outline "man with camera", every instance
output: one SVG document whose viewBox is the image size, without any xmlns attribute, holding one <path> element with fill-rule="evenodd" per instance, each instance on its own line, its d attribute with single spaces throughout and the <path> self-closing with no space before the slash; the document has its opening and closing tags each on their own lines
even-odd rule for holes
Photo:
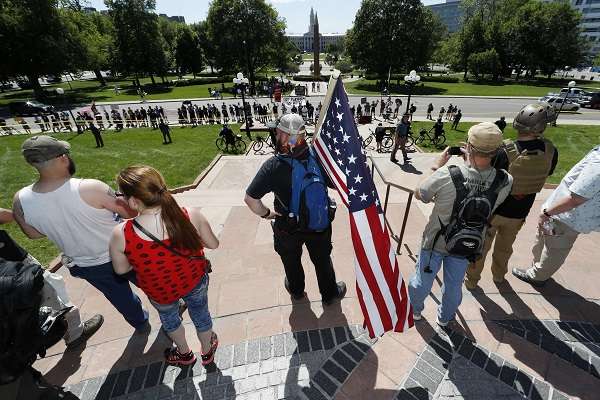
<svg viewBox="0 0 600 400">
<path fill-rule="evenodd" d="M 328 305 L 344 297 L 346 290 L 345 282 L 337 282 L 331 258 L 332 245 L 331 240 L 332 231 L 331 226 L 335 211 L 335 202 L 328 196 L 327 187 L 332 185 L 306 142 L 305 122 L 299 114 L 286 114 L 278 121 L 276 131 L 277 145 L 277 154 L 266 161 L 262 166 L 246 191 L 245 202 L 253 213 L 265 219 L 273 220 L 274 248 L 281 258 L 286 274 L 284 286 L 294 300 L 302 300 L 305 296 L 305 276 L 301 261 L 302 247 L 306 246 L 315 268 L 319 289 L 323 304 Z M 270 192 L 275 193 L 274 211 L 265 206 L 260 199 Z"/>
<path fill-rule="evenodd" d="M 490 222 L 490 226 L 487 231 L 483 254 L 478 260 L 470 264 L 466 275 L 465 286 L 471 291 L 476 288 L 481 277 L 486 257 L 495 240 L 491 267 L 494 283 L 499 284 L 504 282 L 508 267 L 508 262 L 513 252 L 513 244 L 528 215 L 537 195 L 542 189 L 548 176 L 552 174 L 558 160 L 558 153 L 553 144 L 542 136 L 548 122 L 554 121 L 555 115 L 553 107 L 545 103 L 528 104 L 520 110 L 513 122 L 513 126 L 518 133 L 517 140 L 505 139 L 503 147 L 498 153 L 493 162 L 496 168 L 508 171 L 513 177 L 513 186 L 510 194 L 507 198 L 496 210 Z"/>
<path fill-rule="evenodd" d="M 434 202 L 434 207 L 424 231 L 421 247 L 415 271 L 409 282 L 409 291 L 415 320 L 420 320 L 425 300 L 430 293 L 435 278 L 443 263 L 444 271 L 441 302 L 438 309 L 437 324 L 444 328 L 453 319 L 462 299 L 462 284 L 469 261 L 478 256 L 482 251 L 487 221 L 495 209 L 509 194 L 512 183 L 512 177 L 504 171 L 495 169 L 492 165 L 492 159 L 502 144 L 502 133 L 493 123 L 484 122 L 469 128 L 467 144 L 465 148 L 447 148 L 441 155 L 432 168 L 433 174 L 426 178 L 415 190 L 415 197 L 425 203 Z M 465 160 L 465 165 L 455 166 L 446 166 L 452 154 L 461 154 Z"/>
</svg>

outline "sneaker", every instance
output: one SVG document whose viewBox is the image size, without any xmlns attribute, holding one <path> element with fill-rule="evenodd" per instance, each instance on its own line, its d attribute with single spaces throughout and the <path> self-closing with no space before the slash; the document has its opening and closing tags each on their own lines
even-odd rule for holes
<svg viewBox="0 0 600 400">
<path fill-rule="evenodd" d="M 180 353 L 178 349 L 172 347 L 165 349 L 164 353 L 165 357 L 166 363 L 170 365 L 192 365 L 196 360 L 196 356 L 190 349 L 190 353 L 184 354 Z"/>
<path fill-rule="evenodd" d="M 347 287 L 343 281 L 337 282 L 338 294 L 332 298 L 328 300 L 323 300 L 322 303 L 327 306 L 331 305 L 332 304 L 337 300 L 341 300 L 345 295 L 347 291 Z"/>
<path fill-rule="evenodd" d="M 525 282 L 530 284 L 535 287 L 543 287 L 546 283 L 546 281 L 541 281 L 535 280 L 529 277 L 526 270 L 517 268 L 513 268 L 512 270 L 512 274 L 519 279 Z"/>
<path fill-rule="evenodd" d="M 436 323 L 439 327 L 444 328 L 448 327 L 448 325 L 450 321 L 446 321 L 446 322 L 440 320 L 439 317 L 436 319 Z"/>
<path fill-rule="evenodd" d="M 417 312 L 413 311 L 413 319 L 414 321 L 418 321 L 422 319 L 422 316 L 421 312 Z"/>
<path fill-rule="evenodd" d="M 218 337 L 214 331 L 211 338 L 211 347 L 209 351 L 201 354 L 202 364 L 204 366 L 211 364 L 214 360 L 214 357 L 219 344 Z"/>
<path fill-rule="evenodd" d="M 304 291 L 302 294 L 296 294 L 292 293 L 289 286 L 289 282 L 287 278 L 288 277 L 284 278 L 284 286 L 288 293 L 289 293 L 293 300 L 301 300 L 305 298 L 306 294 Z"/>
<path fill-rule="evenodd" d="M 74 348 L 85 342 L 96 333 L 103 324 L 104 320 L 103 316 L 101 314 L 97 314 L 83 323 L 83 332 L 79 337 L 67 344 L 67 348 Z"/>
</svg>

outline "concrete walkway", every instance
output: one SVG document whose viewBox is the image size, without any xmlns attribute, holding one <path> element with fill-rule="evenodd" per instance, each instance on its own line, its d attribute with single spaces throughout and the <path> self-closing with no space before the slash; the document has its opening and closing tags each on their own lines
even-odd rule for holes
<svg viewBox="0 0 600 400">
<path fill-rule="evenodd" d="M 326 307 L 321 304 L 313 268 L 306 254 L 303 259 L 306 270 L 308 300 L 293 303 L 283 287 L 283 267 L 273 249 L 272 232 L 268 222 L 253 215 L 243 203 L 243 192 L 266 156 L 223 156 L 197 188 L 176 196 L 181 205 L 201 207 L 222 242 L 218 249 L 207 254 L 213 265 L 209 294 L 210 308 L 221 343 L 214 368 L 208 371 L 197 364 L 191 368 L 166 367 L 161 352 L 171 344 L 161 331 L 158 316 L 142 293 L 141 297 L 150 311 L 151 333 L 137 334 L 96 290 L 83 281 L 72 278 L 61 268 L 73 300 L 86 318 L 97 312 L 105 314 L 105 326 L 83 347 L 67 351 L 61 342 L 34 365 L 53 383 L 64 384 L 83 399 L 125 398 L 130 399 L 265 399 L 297 398 L 346 400 L 351 399 L 557 399 L 568 398 L 597 399 L 600 388 L 600 314 L 597 261 L 600 257 L 600 234 L 581 235 L 563 268 L 545 288 L 538 290 L 508 275 L 506 284 L 494 285 L 488 267 L 484 272 L 480 291 L 465 291 L 454 332 L 442 332 L 435 328 L 436 305 L 441 297 L 439 279 L 425 307 L 424 319 L 406 333 L 389 333 L 373 342 L 361 330 L 362 318 L 354 284 L 353 261 L 347 210 L 340 208 L 333 227 L 333 260 L 338 278 L 348 283 L 348 295 L 340 303 Z M 410 278 L 429 208 L 413 205 L 399 263 L 404 279 Z M 512 261 L 515 266 L 527 265 L 534 238 L 535 218 L 529 218 L 519 235 Z M 397 231 L 406 206 L 406 193 L 391 191 L 388 216 Z M 184 321 L 192 349 L 200 349 L 191 321 L 186 314 Z M 538 197 L 534 210 L 550 192 L 544 191 Z M 386 188 L 378 181 L 380 195 Z"/>
</svg>

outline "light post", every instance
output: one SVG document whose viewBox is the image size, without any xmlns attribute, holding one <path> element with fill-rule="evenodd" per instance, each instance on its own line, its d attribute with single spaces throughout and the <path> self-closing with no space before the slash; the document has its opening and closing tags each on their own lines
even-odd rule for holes
<svg viewBox="0 0 600 400">
<path fill-rule="evenodd" d="M 570 81 L 568 84 L 568 88 L 566 92 L 560 107 L 556 115 L 556 117 L 552 124 L 552 126 L 556 126 L 556 122 L 568 97 L 571 89 L 572 88 L 576 86 L 576 82 L 574 81 Z"/>
<path fill-rule="evenodd" d="M 233 83 L 241 87 L 242 100 L 243 104 L 243 109 L 245 124 L 245 128 L 248 139 L 252 140 L 250 132 L 250 126 L 252 122 L 252 118 L 248 116 L 247 111 L 247 105 L 245 99 L 245 92 L 247 85 L 248 87 L 249 82 L 248 78 L 244 77 L 240 71 L 233 80 Z"/>
<path fill-rule="evenodd" d="M 59 87 L 55 89 L 55 90 L 58 95 L 62 97 L 63 101 L 64 104 L 67 108 L 75 126 L 78 134 L 81 134 L 82 132 L 81 128 L 77 122 L 73 114 L 70 106 L 67 102 L 66 96 L 64 96 L 65 92 L 64 89 Z"/>
<path fill-rule="evenodd" d="M 405 75 L 404 78 L 405 83 L 408 87 L 408 97 L 407 101 L 405 114 L 408 114 L 410 105 L 410 101 L 412 93 L 413 88 L 420 80 L 420 76 L 418 75 L 417 74 L 415 70 L 411 70 L 409 74 L 410 75 Z"/>
</svg>

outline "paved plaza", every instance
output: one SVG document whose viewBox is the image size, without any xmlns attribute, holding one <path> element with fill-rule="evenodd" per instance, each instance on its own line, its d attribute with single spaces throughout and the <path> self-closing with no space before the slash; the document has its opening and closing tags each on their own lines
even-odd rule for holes
<svg viewBox="0 0 600 400">
<path fill-rule="evenodd" d="M 71 278 L 64 268 L 60 269 L 75 304 L 81 308 L 83 318 L 99 312 L 105 315 L 104 327 L 83 347 L 67 351 L 61 342 L 49 350 L 47 356 L 34 364 L 52 383 L 65 385 L 82 399 L 279 399 L 286 398 L 351 400 L 406 399 L 597 399 L 600 388 L 600 308 L 598 301 L 600 234 L 581 235 L 563 267 L 544 289 L 537 289 L 510 276 L 505 284 L 494 285 L 489 268 L 485 268 L 480 289 L 471 292 L 465 289 L 455 329 L 444 333 L 435 327 L 436 306 L 440 298 L 440 279 L 427 301 L 422 320 L 406 333 L 390 333 L 371 341 L 361 327 L 362 317 L 354 284 L 353 259 L 347 210 L 340 208 L 333 227 L 333 260 L 337 276 L 348 284 L 348 295 L 338 304 L 322 306 L 313 269 L 306 253 L 303 257 L 307 280 L 307 300 L 293 303 L 283 286 L 283 267 L 273 248 L 273 236 L 269 222 L 252 215 L 243 202 L 243 192 L 266 156 L 222 156 L 196 189 L 176 195 L 181 205 L 201 207 L 220 239 L 220 247 L 208 254 L 213 266 L 209 291 L 210 308 L 220 341 L 215 366 L 206 371 L 199 363 L 186 369 L 164 365 L 162 352 L 170 343 L 160 328 L 158 316 L 144 295 L 140 296 L 150 311 L 151 333 L 137 334 L 96 290 L 84 281 Z M 405 279 L 409 279 L 430 208 L 414 201 L 398 261 Z M 511 265 L 522 266 L 530 263 L 536 220 L 530 217 L 518 237 Z M 400 229 L 408 194 L 391 189 L 387 214 L 395 232 Z M 200 347 L 187 313 L 184 321 L 191 347 L 198 352 Z M 425 171 L 422 161 L 402 170 L 418 179 Z M 385 184 L 375 174 L 380 196 L 385 195 Z M 551 193 L 546 189 L 538 197 L 534 210 Z"/>
</svg>

